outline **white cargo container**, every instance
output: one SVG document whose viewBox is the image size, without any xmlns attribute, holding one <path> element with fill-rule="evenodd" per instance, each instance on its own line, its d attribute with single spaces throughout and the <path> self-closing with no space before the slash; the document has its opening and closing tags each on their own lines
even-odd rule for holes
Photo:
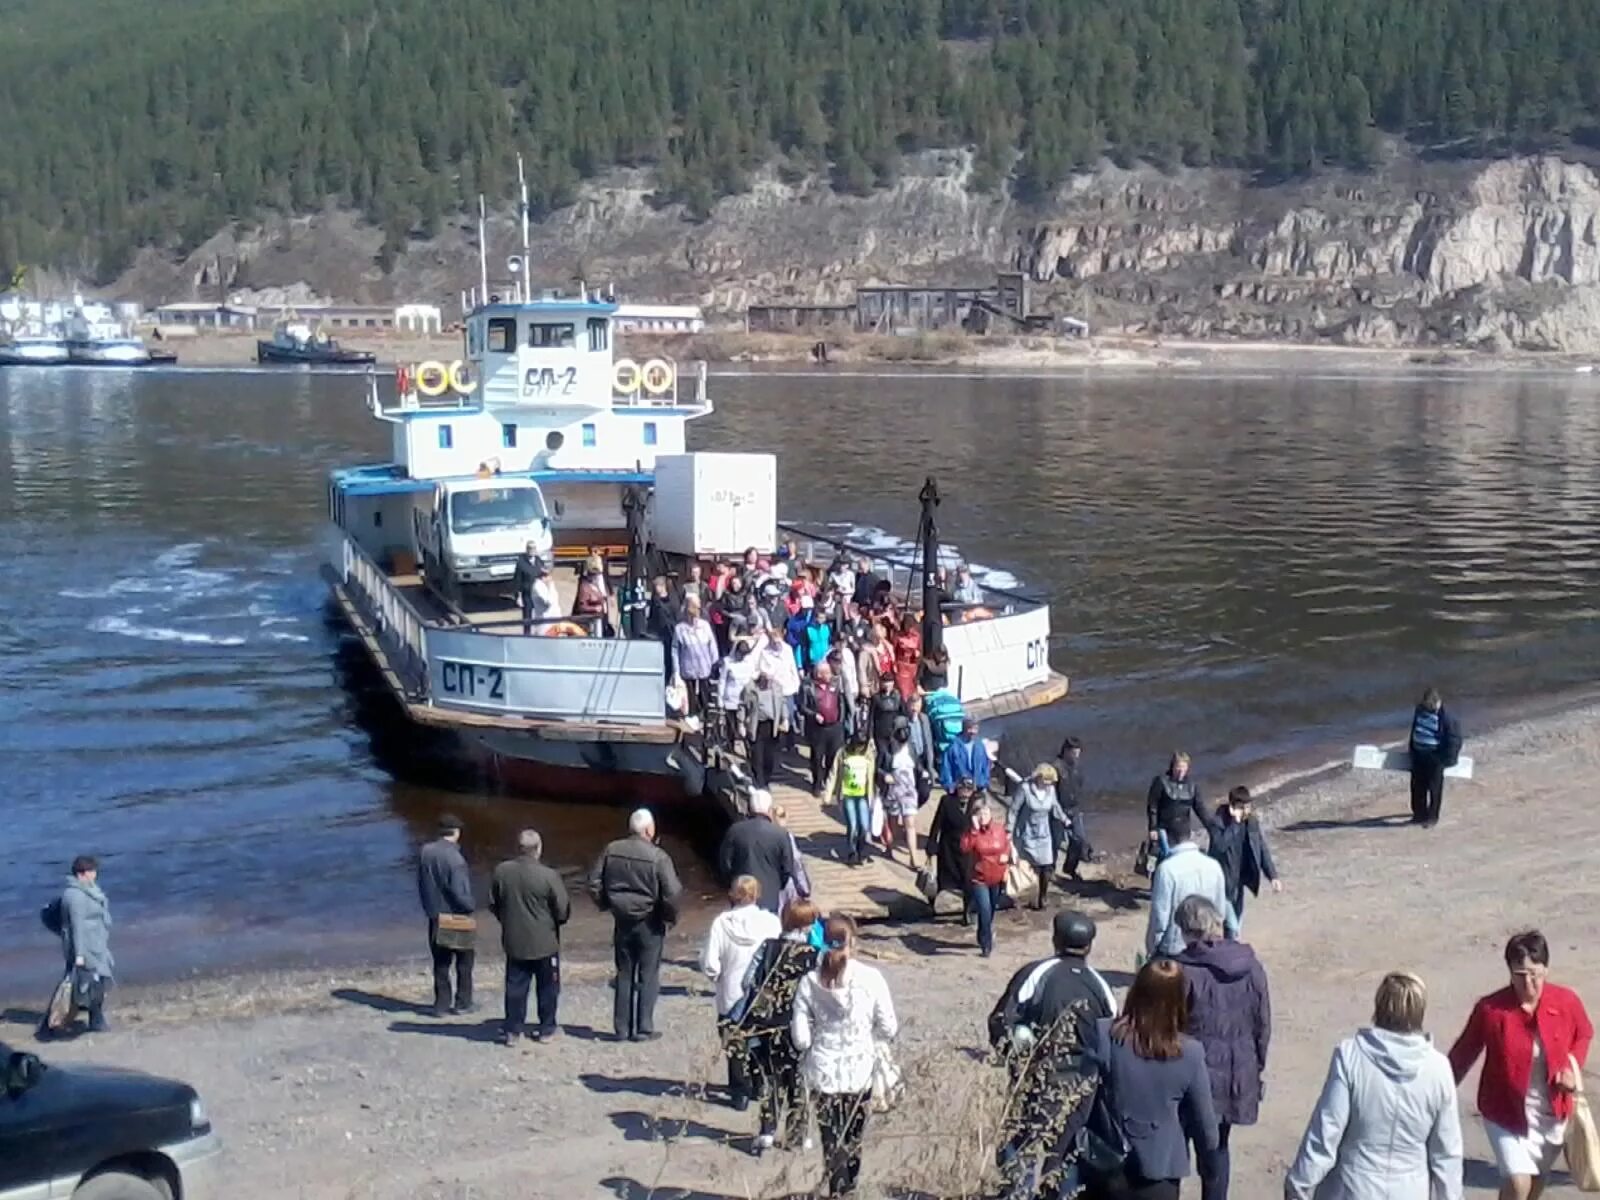
<svg viewBox="0 0 1600 1200">
<path fill-rule="evenodd" d="M 752 546 L 767 552 L 774 548 L 776 539 L 776 458 L 769 454 L 719 453 L 689 453 L 656 457 L 653 508 L 653 540 L 658 548 L 669 553 L 699 556 L 735 556 Z"/>
</svg>

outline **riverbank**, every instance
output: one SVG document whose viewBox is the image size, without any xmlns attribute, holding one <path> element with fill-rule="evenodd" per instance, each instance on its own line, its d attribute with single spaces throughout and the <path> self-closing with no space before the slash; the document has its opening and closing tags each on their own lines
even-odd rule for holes
<svg viewBox="0 0 1600 1200">
<path fill-rule="evenodd" d="M 670 1036 L 647 1047 L 611 1044 L 605 963 L 568 964 L 562 1014 L 568 1034 L 552 1044 L 510 1051 L 493 1043 L 499 963 L 482 956 L 482 1014 L 438 1022 L 418 1015 L 427 993 L 424 961 L 357 971 L 282 971 L 118 994 L 113 1035 L 48 1048 L 48 1058 L 182 1072 L 203 1091 L 227 1145 L 230 1197 L 372 1198 L 577 1196 L 734 1198 L 787 1196 L 818 1185 L 817 1153 L 750 1157 L 746 1144 L 755 1119 L 714 1102 L 720 1073 L 709 996 L 691 968 L 697 942 L 674 936 L 659 1021 Z M 1442 824 L 1430 833 L 1407 825 L 1404 776 L 1342 772 L 1304 784 L 1272 807 L 1268 820 L 1287 891 L 1251 902 L 1245 930 L 1271 975 L 1276 1021 L 1261 1125 L 1234 1132 L 1235 1195 L 1277 1195 L 1335 1041 L 1368 1018 L 1372 988 L 1387 969 L 1414 969 L 1430 983 L 1430 1032 L 1448 1046 L 1476 996 L 1503 983 L 1499 948 L 1509 932 L 1536 924 L 1551 940 L 1554 977 L 1600 1005 L 1600 965 L 1583 953 L 1600 934 L 1600 876 L 1577 868 L 1571 850 L 1600 835 L 1600 811 L 1572 781 L 1590 776 L 1600 760 L 1599 705 L 1512 723 L 1470 743 L 1478 778 L 1449 785 Z M 947 921 L 872 927 L 864 941 L 891 981 L 903 1024 L 900 1052 L 910 1089 L 903 1107 L 873 1127 L 866 1172 L 879 1194 L 967 1195 L 989 1157 L 996 1072 L 981 1064 L 982 1018 L 1012 970 L 1047 947 L 1044 920 L 1015 912 L 1002 917 L 995 959 L 979 960 L 967 931 Z M 1141 889 L 1111 879 L 1076 901 L 1103 921 L 1094 961 L 1123 987 L 1144 931 Z M 1494 1180 L 1470 1088 L 1462 1091 L 1469 1196 L 1492 1196 Z M 16 996 L 3 1036 L 23 1041 L 34 1012 Z M 1564 1181 L 1549 1196 L 1576 1194 Z"/>
<path fill-rule="evenodd" d="M 820 342 L 827 346 L 827 366 L 961 366 L 994 370 L 1168 369 L 1231 371 L 1284 371 L 1319 364 L 1324 368 L 1362 372 L 1433 371 L 1468 372 L 1569 372 L 1594 367 L 1590 356 L 1510 351 L 1499 353 L 1444 347 L 1370 347 L 1333 344 L 1176 339 L 1113 335 L 1082 339 L 970 335 L 956 331 L 903 336 L 846 332 L 776 333 L 715 330 L 686 335 L 619 334 L 618 354 L 642 359 L 659 355 L 684 362 L 778 366 L 815 363 L 813 349 Z M 386 331 L 340 336 L 341 346 L 376 353 L 381 368 L 433 359 L 449 361 L 462 356 L 459 333 L 419 334 Z M 179 354 L 179 366 L 214 369 L 255 366 L 256 334 L 210 331 L 192 333 L 167 329 L 161 345 Z"/>
</svg>

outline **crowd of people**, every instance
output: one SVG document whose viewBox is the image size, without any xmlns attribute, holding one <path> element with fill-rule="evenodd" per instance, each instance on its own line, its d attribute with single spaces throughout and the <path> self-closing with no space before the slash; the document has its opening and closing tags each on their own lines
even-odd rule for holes
<svg viewBox="0 0 1600 1200">
<path fill-rule="evenodd" d="M 1176 1200 L 1187 1177 L 1198 1175 L 1201 1200 L 1228 1200 L 1234 1132 L 1260 1120 L 1273 1023 L 1267 967 L 1241 937 L 1246 895 L 1283 885 L 1247 788 L 1235 787 L 1215 810 L 1206 804 L 1187 755 L 1176 752 L 1146 793 L 1151 897 L 1142 960 L 1123 1000 L 1090 963 L 1097 930 L 1089 916 L 1066 907 L 1053 915 L 1053 953 L 1014 972 L 988 1016 L 987 1037 L 1008 1084 L 995 1161 L 1007 1199 Z M 1392 972 L 1376 988 L 1371 1023 L 1339 1043 L 1283 1184 L 1285 1200 L 1458 1200 L 1464 1188 L 1458 1086 L 1481 1059 L 1477 1104 L 1501 1183 L 1499 1200 L 1538 1200 L 1568 1138 L 1594 1029 L 1578 995 L 1552 981 L 1549 942 L 1531 929 L 1504 944 L 1507 986 L 1481 998 L 1446 1054 L 1425 1033 L 1429 988 L 1414 973 Z M 831 1196 L 854 1194 L 874 1114 L 899 1102 L 896 1005 L 885 974 L 861 959 L 854 922 L 817 904 L 800 850 L 769 790 L 755 787 L 716 855 L 729 904 L 713 921 L 698 964 L 712 986 L 717 1030 L 728 1061 L 728 1101 L 740 1113 L 756 1106 L 755 1151 L 810 1149 L 815 1128 Z M 836 690 L 825 656 L 805 669 L 811 747 L 835 745 L 817 730 L 848 723 L 836 780 L 815 779 L 842 806 L 852 857 L 891 840 L 867 815 L 880 786 L 904 828 L 942 784 L 927 851 L 925 895 L 951 885 L 964 895 L 962 921 L 976 914 L 980 955 L 994 951 L 994 913 L 1024 893 L 1042 908 L 1051 882 L 1094 858 L 1082 815 L 1083 745 L 1075 737 L 1002 796 L 975 721 L 941 743 L 885 667 L 867 704 Z M 684 891 L 648 810 L 636 810 L 586 878 L 593 901 L 613 918 L 615 1039 L 654 1042 L 662 956 Z M 541 835 L 523 830 L 516 856 L 493 871 L 487 908 L 497 917 L 505 960 L 503 1042 L 543 1041 L 559 1035 L 561 938 L 572 907 L 562 876 L 544 863 Z M 463 821 L 448 815 L 418 857 L 417 890 L 427 920 L 436 1016 L 473 1012 L 477 903 L 462 846 Z M 91 1032 L 107 1030 L 104 989 L 112 982 L 111 915 L 94 858 L 80 857 L 42 920 L 61 940 L 67 970 L 40 1036 L 59 1031 L 60 1006 L 87 1010 Z M 1460 756 L 1460 730 L 1431 688 L 1415 710 L 1410 738 L 1415 822 L 1436 821 L 1444 773 Z M 785 639 L 744 691 L 740 727 L 754 748 L 792 730 L 776 663 L 805 661 Z M 920 866 L 912 833 L 907 836 L 908 866 Z M 691 622 L 700 606 L 691 595 L 682 609 Z M 859 654 L 872 654 L 878 638 L 864 636 Z"/>
</svg>

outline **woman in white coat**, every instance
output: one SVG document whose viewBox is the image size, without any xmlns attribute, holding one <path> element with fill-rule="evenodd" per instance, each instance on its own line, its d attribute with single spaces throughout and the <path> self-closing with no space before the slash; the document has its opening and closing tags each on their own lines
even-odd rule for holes
<svg viewBox="0 0 1600 1200">
<path fill-rule="evenodd" d="M 1407 972 L 1387 975 L 1377 990 L 1373 1025 L 1341 1043 L 1334 1052 L 1322 1093 L 1285 1182 L 1285 1200 L 1461 1200 L 1462 1194 L 1462 1144 L 1453 1071 L 1447 1059 L 1422 1031 L 1426 1008 L 1426 986 L 1420 978 Z"/>
<path fill-rule="evenodd" d="M 734 1108 L 744 1112 L 753 1098 L 746 1049 L 738 1040 L 743 1036 L 740 1026 L 746 1001 L 743 985 L 750 964 L 765 941 L 782 936 L 782 927 L 778 917 L 760 906 L 761 887 L 753 876 L 741 875 L 735 879 L 729 893 L 730 907 L 714 920 L 700 960 L 703 973 L 717 985 L 715 995 L 719 1029 L 729 1061 L 729 1089 Z"/>
<path fill-rule="evenodd" d="M 897 1035 L 897 1021 L 887 983 L 879 971 L 855 959 L 855 925 L 848 917 L 830 917 L 824 925 L 824 951 L 817 968 L 803 979 L 796 993 L 791 1032 L 794 1046 L 803 1057 L 802 1072 L 814 1096 L 830 1194 L 835 1198 L 853 1194 L 859 1175 L 866 1122 L 871 1106 L 872 1079 L 880 1044 L 887 1045 Z"/>
</svg>

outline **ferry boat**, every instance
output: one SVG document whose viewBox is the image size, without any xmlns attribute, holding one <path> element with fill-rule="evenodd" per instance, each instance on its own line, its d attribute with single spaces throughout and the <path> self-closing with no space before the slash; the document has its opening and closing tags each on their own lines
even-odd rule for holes
<svg viewBox="0 0 1600 1200">
<path fill-rule="evenodd" d="M 131 367 L 152 365 L 156 361 L 142 339 L 130 333 L 106 305 L 78 303 L 68 314 L 64 323 L 68 361 L 76 365 Z"/>
<path fill-rule="evenodd" d="M 622 620 L 640 634 L 648 578 L 705 557 L 736 557 L 748 546 L 776 550 L 775 459 L 769 455 L 687 455 L 686 426 L 713 411 L 704 363 L 683 372 L 668 358 L 641 363 L 613 357 L 616 303 L 593 292 L 535 297 L 518 291 L 511 300 L 489 297 L 471 307 L 464 324 L 463 359 L 399 368 L 392 383 L 370 372 L 367 401 L 371 416 L 389 427 L 391 461 L 336 468 L 328 477 L 329 552 L 325 571 L 335 602 L 408 720 L 453 730 L 486 758 L 506 789 L 562 798 L 659 803 L 699 799 L 715 787 L 722 754 L 704 744 L 696 722 L 669 715 L 664 644 L 651 636 L 617 636 L 568 616 L 526 625 L 509 590 L 514 557 L 528 543 L 557 568 L 563 613 L 570 613 L 576 566 L 594 552 L 621 569 Z M 941 629 L 951 687 L 973 713 L 992 714 L 1048 703 L 1066 693 L 1066 680 L 1049 668 L 1049 607 L 1023 598 L 996 596 L 982 618 Z M 697 505 L 727 517 L 717 540 L 703 541 L 685 510 Z M 937 534 L 928 520 L 924 553 L 937 554 Z"/>
<path fill-rule="evenodd" d="M 257 362 L 263 364 L 313 365 L 370 365 L 377 359 L 373 352 L 346 349 L 320 329 L 314 329 L 304 321 L 289 319 L 276 324 L 271 339 L 257 339 Z"/>
<path fill-rule="evenodd" d="M 66 338 L 42 321 L 27 320 L 14 323 L 12 327 L 0 333 L 0 366 L 57 365 L 66 363 L 69 357 Z"/>
</svg>

